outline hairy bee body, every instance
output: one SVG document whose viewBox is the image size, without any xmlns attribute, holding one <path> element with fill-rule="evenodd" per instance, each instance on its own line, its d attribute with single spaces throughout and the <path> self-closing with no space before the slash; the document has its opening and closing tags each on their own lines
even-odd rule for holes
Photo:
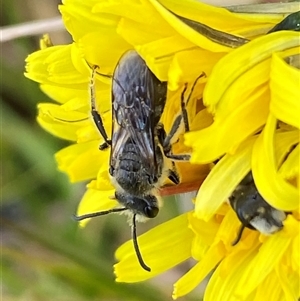
<svg viewBox="0 0 300 301">
<path fill-rule="evenodd" d="M 110 146 L 110 152 L 109 173 L 111 177 L 111 181 L 115 188 L 115 197 L 121 206 L 107 211 L 98 212 L 77 216 L 77 220 L 93 217 L 115 212 L 128 212 L 132 217 L 132 234 L 134 246 L 141 267 L 148 271 L 151 269 L 144 263 L 138 246 L 136 232 L 136 220 L 140 221 L 149 218 L 153 218 L 158 214 L 160 203 L 157 191 L 168 177 L 174 184 L 179 184 L 179 177 L 173 160 L 188 161 L 191 155 L 185 154 L 177 155 L 172 153 L 171 141 L 183 122 L 187 130 L 188 127 L 187 114 L 185 108 L 184 91 L 181 100 L 181 106 L 182 112 L 176 118 L 169 134 L 165 132 L 163 124 L 159 123 L 165 105 L 167 93 L 167 83 L 159 81 L 136 51 L 131 50 L 125 53 L 121 58 L 115 69 L 112 79 L 112 129 L 111 140 L 107 135 L 101 117 L 96 108 L 95 89 L 95 77 L 97 65 L 93 69 L 90 85 L 92 116 L 99 131 L 105 141 L 100 147 L 102 151 Z M 201 74 L 199 78 L 205 75 Z"/>
<path fill-rule="evenodd" d="M 158 130 L 163 128 L 159 121 L 165 105 L 167 90 L 167 84 L 159 81 L 147 66 L 144 60 L 134 51 L 128 51 L 120 60 L 116 68 L 113 76 L 112 93 L 112 132 L 110 162 L 109 172 L 116 190 L 115 196 L 118 201 L 132 212 L 132 213 L 150 218 L 155 216 L 158 212 L 159 202 L 157 196 L 154 195 L 155 187 L 161 182 L 161 178 L 163 174 L 165 159 L 158 135 Z"/>
<path fill-rule="evenodd" d="M 241 232 L 239 234 L 239 239 L 233 244 L 236 244 L 240 238 L 243 230 L 246 227 L 252 230 L 256 230 L 266 235 L 270 235 L 279 231 L 283 228 L 283 222 L 286 218 L 286 213 L 273 207 L 263 199 L 256 186 L 251 172 L 242 180 L 230 197 L 229 200 L 232 207 L 235 211 L 237 215 L 242 224 Z"/>
</svg>

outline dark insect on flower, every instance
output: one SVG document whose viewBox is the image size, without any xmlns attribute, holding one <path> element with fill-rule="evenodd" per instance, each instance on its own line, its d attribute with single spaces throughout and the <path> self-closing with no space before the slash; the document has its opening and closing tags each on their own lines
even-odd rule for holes
<svg viewBox="0 0 300 301">
<path fill-rule="evenodd" d="M 300 31 L 300 11 L 299 11 L 289 15 L 279 23 L 271 29 L 268 33 L 270 33 L 283 30 Z"/>
<path fill-rule="evenodd" d="M 229 200 L 232 207 L 233 208 L 242 224 L 237 236 L 232 245 L 236 245 L 239 241 L 245 228 L 246 227 L 253 230 L 256 230 L 264 234 L 269 235 L 279 231 L 283 228 L 283 222 L 286 218 L 286 213 L 283 211 L 274 208 L 264 200 L 260 194 L 257 190 L 251 171 L 241 182 L 237 187 L 230 197 Z"/>
<path fill-rule="evenodd" d="M 132 218 L 132 236 L 135 250 L 141 267 L 150 272 L 150 269 L 143 260 L 138 246 L 136 232 L 136 220 L 142 221 L 148 218 L 154 218 L 159 212 L 159 198 L 157 191 L 163 184 L 168 177 L 175 185 L 180 182 L 174 161 L 189 161 L 190 155 L 186 154 L 173 154 L 171 144 L 183 123 L 188 131 L 188 121 L 185 107 L 190 97 L 185 102 L 184 95 L 187 85 L 182 93 L 181 102 L 181 113 L 176 117 L 169 134 L 165 133 L 164 126 L 159 121 L 165 106 L 167 91 L 167 83 L 159 81 L 136 51 L 128 51 L 120 60 L 114 72 L 112 79 L 112 135 L 110 140 L 107 135 L 101 117 L 96 108 L 95 93 L 95 75 L 98 67 L 93 68 L 90 86 L 92 115 L 98 129 L 105 141 L 100 147 L 101 150 L 111 147 L 109 170 L 112 183 L 116 189 L 115 196 L 121 207 L 106 211 L 77 216 L 77 221 L 114 212 L 127 211 Z M 192 87 L 191 94 L 197 81 L 197 79 Z"/>
</svg>

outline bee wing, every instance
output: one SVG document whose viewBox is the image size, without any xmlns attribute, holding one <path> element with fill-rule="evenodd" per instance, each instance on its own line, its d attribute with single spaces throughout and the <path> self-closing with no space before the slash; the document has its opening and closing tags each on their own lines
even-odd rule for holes
<svg viewBox="0 0 300 301">
<path fill-rule="evenodd" d="M 122 151 L 122 147 L 130 138 L 133 143 L 138 148 L 137 153 L 141 154 L 141 159 L 148 163 L 150 172 L 157 175 L 157 163 L 154 139 L 156 126 L 163 109 L 166 97 L 166 86 L 163 86 L 149 69 L 141 57 L 134 51 L 129 51 L 121 59 L 114 72 L 112 91 L 113 131 L 112 140 L 111 165 L 115 164 L 113 158 L 118 158 L 119 153 Z M 156 106 L 155 102 L 157 102 L 158 108 Z"/>
</svg>

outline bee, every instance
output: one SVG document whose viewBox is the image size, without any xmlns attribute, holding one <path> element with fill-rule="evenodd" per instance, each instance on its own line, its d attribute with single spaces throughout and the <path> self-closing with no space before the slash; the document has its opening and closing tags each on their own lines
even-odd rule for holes
<svg viewBox="0 0 300 301">
<path fill-rule="evenodd" d="M 76 220 L 99 216 L 110 213 L 126 211 L 132 218 L 132 238 L 136 254 L 141 267 L 147 271 L 151 270 L 144 262 L 138 245 L 136 231 L 136 222 L 156 217 L 159 211 L 160 201 L 157 191 L 168 177 L 174 184 L 178 184 L 180 180 L 174 161 L 187 161 L 191 158 L 189 154 L 173 154 L 171 144 L 183 123 L 184 129 L 188 130 L 188 119 L 185 107 L 190 97 L 184 102 L 184 94 L 187 87 L 186 85 L 181 98 L 181 113 L 175 119 L 169 134 L 165 132 L 163 124 L 159 121 L 165 106 L 167 91 L 167 82 L 159 81 L 136 51 L 131 50 L 125 53 L 119 61 L 112 77 L 112 132 L 110 141 L 103 125 L 102 119 L 96 108 L 95 91 L 95 75 L 98 67 L 93 67 L 90 85 L 92 116 L 97 127 L 105 142 L 100 147 L 101 151 L 111 146 L 109 169 L 112 184 L 115 188 L 115 198 L 119 203 L 121 207 L 106 211 L 77 216 Z M 196 80 L 190 92 L 191 94 L 196 83 Z"/>
<path fill-rule="evenodd" d="M 233 246 L 237 244 L 241 238 L 244 229 L 247 228 L 258 231 L 266 235 L 270 235 L 279 231 L 283 228 L 283 222 L 286 218 L 286 212 L 279 210 L 274 208 L 264 200 L 257 189 L 253 179 L 252 173 L 250 171 L 237 187 L 230 197 L 229 200 L 232 207 L 233 208 L 242 224 L 236 239 L 232 243 Z"/>
</svg>

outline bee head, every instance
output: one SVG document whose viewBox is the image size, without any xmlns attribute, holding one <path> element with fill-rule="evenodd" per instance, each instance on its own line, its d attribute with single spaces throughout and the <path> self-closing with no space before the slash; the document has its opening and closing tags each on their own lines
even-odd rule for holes
<svg viewBox="0 0 300 301">
<path fill-rule="evenodd" d="M 230 199 L 230 202 L 238 217 L 242 224 L 246 227 L 253 230 L 257 230 L 264 234 L 271 234 L 276 232 L 280 230 L 283 226 L 282 221 L 287 217 L 284 211 L 278 210 L 265 201 L 258 191 L 253 181 L 244 185 L 240 185 L 236 191 L 235 191 Z"/>
<path fill-rule="evenodd" d="M 115 191 L 115 196 L 119 203 L 123 205 L 124 207 L 132 213 L 132 237 L 135 251 L 139 262 L 142 268 L 147 271 L 151 271 L 150 267 L 146 265 L 142 257 L 139 247 L 137 238 L 136 227 L 136 222 L 141 215 L 147 218 L 155 218 L 159 211 L 158 201 L 155 195 L 150 194 L 146 195 L 138 196 L 132 195 L 125 192 L 119 192 Z"/>
<path fill-rule="evenodd" d="M 142 215 L 148 218 L 152 218 L 156 217 L 159 211 L 157 196 L 149 194 L 148 195 L 138 196 L 131 195 L 131 194 L 116 192 L 115 195 L 116 198 L 119 202 L 121 204 L 135 214 Z"/>
</svg>

